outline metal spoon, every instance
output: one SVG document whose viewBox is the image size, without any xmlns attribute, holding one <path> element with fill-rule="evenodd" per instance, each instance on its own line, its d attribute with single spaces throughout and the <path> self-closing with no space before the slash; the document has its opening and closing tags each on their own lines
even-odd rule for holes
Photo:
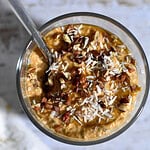
<svg viewBox="0 0 150 150">
<path fill-rule="evenodd" d="M 35 41 L 37 45 L 40 49 L 45 58 L 48 60 L 49 66 L 52 64 L 52 57 L 51 53 L 46 45 L 46 44 L 42 38 L 40 33 L 36 28 L 36 26 L 33 21 L 29 16 L 24 8 L 20 2 L 21 1 L 15 0 L 8 0 L 10 3 L 13 11 L 20 21 L 24 26 L 30 35 L 32 35 L 32 36 Z M 49 67 L 48 70 L 45 72 L 49 72 Z"/>
</svg>

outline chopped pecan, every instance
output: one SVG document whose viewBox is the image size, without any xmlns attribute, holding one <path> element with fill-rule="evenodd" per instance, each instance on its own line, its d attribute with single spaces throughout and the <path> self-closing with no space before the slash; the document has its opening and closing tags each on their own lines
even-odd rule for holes
<svg viewBox="0 0 150 150">
<path fill-rule="evenodd" d="M 41 108 L 44 107 L 47 102 L 47 98 L 45 97 L 43 97 L 41 101 Z"/>
<path fill-rule="evenodd" d="M 71 106 L 71 100 L 72 99 L 68 98 L 65 104 L 69 106 L 70 104 Z"/>
<path fill-rule="evenodd" d="M 111 75 L 111 80 L 116 80 L 117 79 L 116 75 L 112 76 Z"/>
<path fill-rule="evenodd" d="M 86 60 L 86 55 L 82 55 L 85 53 L 82 54 L 82 51 L 76 50 L 73 52 L 74 56 L 74 61 L 80 64 L 82 63 L 82 61 Z"/>
<path fill-rule="evenodd" d="M 47 98 L 45 97 L 43 97 L 41 101 L 41 103 L 46 103 L 47 102 Z"/>
<path fill-rule="evenodd" d="M 81 90 L 79 90 L 80 95 L 83 97 L 87 97 L 88 95 L 87 91 L 86 93 L 83 89 Z"/>
<path fill-rule="evenodd" d="M 129 77 L 127 73 L 123 72 L 119 75 L 119 74 L 112 76 L 111 77 L 112 80 L 118 80 L 120 82 L 125 82 L 123 81 L 129 82 Z"/>
<path fill-rule="evenodd" d="M 69 46 L 67 50 L 65 51 L 70 52 L 73 50 L 73 47 L 71 46 L 70 47 Z"/>
<path fill-rule="evenodd" d="M 126 74 L 122 74 L 121 77 L 121 81 L 124 82 L 126 80 L 127 76 Z"/>
<path fill-rule="evenodd" d="M 72 84 L 78 87 L 80 83 L 80 75 L 79 74 L 75 74 L 72 79 Z"/>
<path fill-rule="evenodd" d="M 117 51 L 115 50 L 114 47 L 110 46 L 110 51 L 115 52 Z"/>
<path fill-rule="evenodd" d="M 135 84 L 131 86 L 130 87 L 132 92 L 135 92 L 140 91 L 141 88 L 137 85 Z"/>
<path fill-rule="evenodd" d="M 96 50 L 92 50 L 91 52 L 94 56 L 95 57 L 99 56 L 101 54 Z"/>
<path fill-rule="evenodd" d="M 106 106 L 103 101 L 101 101 L 97 103 L 103 108 L 106 108 Z"/>
<path fill-rule="evenodd" d="M 84 61 L 85 61 L 87 57 L 86 56 L 82 56 L 81 54 L 81 58 L 79 55 L 80 58 L 74 58 L 76 59 L 74 60 L 80 64 Z"/>
<path fill-rule="evenodd" d="M 102 62 L 103 64 L 104 60 L 104 56 L 103 55 L 99 55 L 98 57 L 98 61 Z"/>
<path fill-rule="evenodd" d="M 55 125 L 54 128 L 56 132 L 60 132 L 62 129 L 62 125 Z"/>
<path fill-rule="evenodd" d="M 132 85 L 131 88 L 132 91 L 136 90 L 137 86 L 138 85 Z"/>
<path fill-rule="evenodd" d="M 127 79 L 128 75 L 127 74 L 123 72 L 119 77 L 118 77 L 121 82 L 123 82 Z"/>
<path fill-rule="evenodd" d="M 78 62 L 76 63 L 81 64 L 82 63 L 82 59 L 78 58 L 75 58 L 75 62 Z"/>
<path fill-rule="evenodd" d="M 36 68 L 34 68 L 30 67 L 32 68 L 28 69 L 29 74 L 30 73 L 34 73 L 36 70 Z"/>
<path fill-rule="evenodd" d="M 73 54 L 75 57 L 81 54 L 81 51 L 77 50 L 76 50 L 72 52 L 74 53 Z"/>
<path fill-rule="evenodd" d="M 60 109 L 58 106 L 54 105 L 54 109 L 57 113 L 58 111 L 59 113 Z"/>
<path fill-rule="evenodd" d="M 61 93 L 61 97 L 63 100 L 67 100 L 68 98 L 68 94 L 66 93 Z"/>
<path fill-rule="evenodd" d="M 135 71 L 136 70 L 132 68 L 128 68 L 129 73 L 131 73 Z"/>
<path fill-rule="evenodd" d="M 81 76 L 80 81 L 81 84 L 83 84 L 87 81 L 86 76 Z"/>
<path fill-rule="evenodd" d="M 125 58 L 127 62 L 132 64 L 135 65 L 136 63 L 135 59 L 130 55 L 127 55 Z"/>
<path fill-rule="evenodd" d="M 34 106 L 33 110 L 34 109 L 36 111 L 40 111 L 41 109 L 42 108 L 38 106 Z"/>
<path fill-rule="evenodd" d="M 50 111 L 53 107 L 53 105 L 46 103 L 45 106 L 46 109 L 50 109 Z"/>
<path fill-rule="evenodd" d="M 123 103 L 129 103 L 129 100 L 126 96 L 125 98 L 121 98 L 120 101 L 121 105 Z"/>
<path fill-rule="evenodd" d="M 83 89 L 86 89 L 88 86 L 89 85 L 88 82 L 86 82 L 82 85 Z"/>
<path fill-rule="evenodd" d="M 133 66 L 129 65 L 126 65 L 127 70 L 128 68 L 129 73 L 131 73 L 135 71 L 135 67 L 134 69 Z"/>
<path fill-rule="evenodd" d="M 82 44 L 84 39 L 82 38 L 84 37 L 78 37 L 74 39 L 74 44 Z"/>
<path fill-rule="evenodd" d="M 134 58 L 131 58 L 131 63 L 134 65 L 136 65 L 136 62 Z"/>
<path fill-rule="evenodd" d="M 78 68 L 73 67 L 71 70 L 72 77 L 78 75 L 79 75 L 79 72 Z"/>
<path fill-rule="evenodd" d="M 103 82 L 106 82 L 106 79 L 103 77 L 99 77 L 99 80 Z"/>
<path fill-rule="evenodd" d="M 63 102 L 64 100 L 66 105 L 71 105 L 71 100 L 67 93 L 61 93 L 61 98 Z"/>
<path fill-rule="evenodd" d="M 51 98 L 52 97 L 52 93 L 49 91 L 50 92 L 46 92 L 46 96 L 47 98 Z"/>
<path fill-rule="evenodd" d="M 67 113 L 64 113 L 62 117 L 62 121 L 64 121 L 67 125 L 69 123 L 70 119 L 70 112 L 65 112 Z"/>
</svg>

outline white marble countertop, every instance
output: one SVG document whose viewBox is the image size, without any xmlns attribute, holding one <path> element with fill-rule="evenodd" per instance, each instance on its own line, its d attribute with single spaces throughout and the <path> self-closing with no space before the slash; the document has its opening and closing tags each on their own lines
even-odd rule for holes
<svg viewBox="0 0 150 150">
<path fill-rule="evenodd" d="M 9 7 L 5 0 L 1 0 L 0 3 L 0 150 L 36 150 L 40 149 L 45 150 L 65 149 L 67 150 L 71 149 L 75 150 L 79 149 L 96 150 L 139 150 L 139 149 L 146 150 L 150 149 L 150 145 L 149 141 L 150 137 L 150 113 L 149 109 L 150 103 L 150 96 L 149 96 L 144 110 L 140 116 L 137 120 L 129 129 L 119 136 L 112 140 L 105 143 L 92 146 L 85 146 L 87 147 L 69 145 L 58 142 L 48 137 L 39 131 L 31 122 L 23 112 L 18 100 L 17 96 L 15 80 L 16 76 L 15 68 L 19 57 L 29 38 L 29 36 L 12 12 Z M 47 21 L 52 18 L 62 14 L 77 11 L 89 11 L 103 14 L 111 17 L 117 20 L 127 27 L 137 38 L 143 47 L 147 57 L 149 63 L 150 65 L 150 43 L 149 39 L 150 35 L 150 0 L 85 0 L 83 1 L 77 0 L 22 0 L 22 2 L 32 17 L 39 26 Z"/>
</svg>

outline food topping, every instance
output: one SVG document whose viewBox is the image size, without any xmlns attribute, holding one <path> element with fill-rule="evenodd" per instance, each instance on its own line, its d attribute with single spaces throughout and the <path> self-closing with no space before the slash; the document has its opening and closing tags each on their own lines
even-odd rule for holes
<svg viewBox="0 0 150 150">
<path fill-rule="evenodd" d="M 37 112 L 43 114 L 47 113 L 51 121 L 55 118 L 59 120 L 59 130 L 57 125 L 57 131 L 61 131 L 62 125 L 68 125 L 74 123 L 81 127 L 98 126 L 107 124 L 112 122 L 118 118 L 120 114 L 129 111 L 129 106 L 130 108 L 134 97 L 140 89 L 137 82 L 136 62 L 132 55 L 125 45 L 121 42 L 119 38 L 111 33 L 101 28 L 89 25 L 79 24 L 81 25 L 69 25 L 62 28 L 56 29 L 45 36 L 45 40 L 53 54 L 53 62 L 50 68 L 49 72 L 41 83 L 43 92 L 38 100 L 33 99 L 32 108 Z M 28 70 L 28 77 L 35 86 L 35 81 L 32 75 L 36 76 L 34 67 Z M 56 35 L 56 39 L 51 39 L 55 33 Z M 131 79 L 134 75 L 135 80 Z M 54 42 L 59 39 L 56 43 Z"/>
</svg>

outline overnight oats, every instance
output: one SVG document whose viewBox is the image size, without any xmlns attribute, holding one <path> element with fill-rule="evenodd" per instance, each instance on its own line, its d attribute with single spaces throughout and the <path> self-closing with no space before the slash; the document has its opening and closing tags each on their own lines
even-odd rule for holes
<svg viewBox="0 0 150 150">
<path fill-rule="evenodd" d="M 29 55 L 28 66 L 24 76 L 25 82 L 25 91 L 26 95 L 29 99 L 29 102 L 36 117 L 43 126 L 52 132 L 66 137 L 84 140 L 87 141 L 93 139 L 98 139 L 104 136 L 111 134 L 113 130 L 120 127 L 126 121 L 134 107 L 136 101 L 136 97 L 141 88 L 138 84 L 138 77 L 135 59 L 133 57 L 130 51 L 122 41 L 116 35 L 97 26 L 86 24 L 71 24 L 55 28 L 48 32 L 44 37 L 44 39 L 52 54 L 53 61 L 52 64 L 47 72 L 48 64 L 36 46 Z"/>
</svg>

